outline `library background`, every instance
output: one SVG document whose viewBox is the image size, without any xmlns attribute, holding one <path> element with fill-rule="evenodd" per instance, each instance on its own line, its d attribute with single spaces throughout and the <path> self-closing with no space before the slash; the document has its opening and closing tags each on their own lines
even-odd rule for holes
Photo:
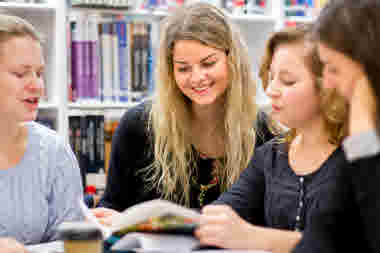
<svg viewBox="0 0 380 253">
<path fill-rule="evenodd" d="M 253 72 L 256 77 L 258 68 L 268 36 L 274 31 L 284 27 L 312 21 L 316 16 L 327 0 L 70 0 L 0 0 L 0 11 L 25 18 L 34 25 L 46 38 L 44 48 L 47 68 L 45 77 L 46 97 L 39 107 L 38 121 L 54 129 L 69 141 L 77 157 L 83 173 L 88 194 L 100 193 L 104 190 L 112 137 L 121 116 L 130 107 L 149 96 L 154 88 L 154 77 L 155 53 L 159 38 L 159 21 L 170 13 L 176 6 L 189 2 L 202 1 L 214 4 L 225 9 L 239 28 L 246 40 L 253 65 Z M 257 104 L 264 104 L 266 99 L 260 86 L 257 99 Z"/>
</svg>

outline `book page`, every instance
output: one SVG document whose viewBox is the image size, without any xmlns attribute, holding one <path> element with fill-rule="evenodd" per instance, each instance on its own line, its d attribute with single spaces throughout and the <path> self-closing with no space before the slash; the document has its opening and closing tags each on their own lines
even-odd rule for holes
<svg viewBox="0 0 380 253">
<path fill-rule="evenodd" d="M 149 252 L 153 251 L 162 252 L 174 252 L 178 253 L 189 252 L 199 246 L 199 242 L 194 236 L 163 234 L 141 233 L 129 233 L 113 245 L 112 250 L 140 250 L 143 252 L 147 251 Z"/>
<path fill-rule="evenodd" d="M 127 227 L 141 223 L 148 220 L 149 218 L 156 217 L 171 215 L 190 219 L 195 221 L 195 222 L 199 219 L 200 215 L 197 211 L 175 204 L 169 201 L 157 199 L 155 200 L 147 201 L 133 206 L 129 208 L 122 212 L 122 215 L 118 216 L 112 221 L 112 225 L 111 229 L 113 233 L 114 232 L 121 230 Z"/>
</svg>

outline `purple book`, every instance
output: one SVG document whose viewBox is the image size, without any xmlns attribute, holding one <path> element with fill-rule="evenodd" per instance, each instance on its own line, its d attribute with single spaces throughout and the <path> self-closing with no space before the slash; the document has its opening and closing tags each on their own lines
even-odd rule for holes
<svg viewBox="0 0 380 253">
<path fill-rule="evenodd" d="M 84 57 L 85 53 L 84 46 L 85 42 L 81 39 L 83 38 L 82 34 L 82 23 L 77 21 L 78 22 L 72 22 L 72 31 L 71 54 L 72 76 L 72 83 L 73 89 L 75 96 L 75 101 L 82 101 L 85 96 L 85 86 L 86 82 L 84 72 Z"/>
<path fill-rule="evenodd" d="M 89 70 L 89 97 L 94 100 L 98 101 L 100 100 L 99 93 L 99 54 L 98 50 L 99 50 L 98 46 L 99 42 L 98 33 L 99 33 L 98 28 L 98 22 L 94 19 L 90 20 L 89 21 L 88 26 L 89 32 L 89 65 L 90 63 Z"/>
</svg>

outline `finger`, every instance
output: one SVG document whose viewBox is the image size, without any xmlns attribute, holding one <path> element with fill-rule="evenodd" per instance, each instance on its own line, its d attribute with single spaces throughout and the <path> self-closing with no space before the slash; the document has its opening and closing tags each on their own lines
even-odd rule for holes
<svg viewBox="0 0 380 253">
<path fill-rule="evenodd" d="M 231 212 L 232 210 L 230 206 L 226 205 L 207 205 L 202 209 L 202 213 L 205 214 L 217 214 L 223 212 Z"/>
<path fill-rule="evenodd" d="M 208 227 L 201 228 L 195 231 L 195 235 L 199 240 L 202 245 L 209 245 L 221 247 L 223 246 L 223 242 L 224 240 L 222 235 L 223 235 L 218 227 L 214 226 L 206 226 Z"/>
<path fill-rule="evenodd" d="M 109 218 L 111 217 L 107 217 L 105 218 L 99 218 L 98 220 L 100 224 L 107 226 L 112 226 L 112 219 Z"/>
<path fill-rule="evenodd" d="M 219 212 L 221 213 L 213 214 L 203 214 L 200 216 L 200 220 L 199 223 L 202 227 L 202 225 L 213 224 L 217 224 L 221 225 L 223 224 L 227 224 L 231 223 L 234 218 L 235 217 L 232 217 L 226 213 L 224 212 Z"/>
<path fill-rule="evenodd" d="M 96 217 L 101 218 L 110 216 L 115 215 L 120 213 L 116 211 L 111 209 L 105 208 L 94 208 L 96 209 L 91 209 L 92 212 Z"/>
</svg>

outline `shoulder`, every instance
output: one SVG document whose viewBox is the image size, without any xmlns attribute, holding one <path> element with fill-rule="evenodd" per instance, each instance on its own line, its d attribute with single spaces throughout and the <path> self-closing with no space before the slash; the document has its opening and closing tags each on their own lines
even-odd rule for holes
<svg viewBox="0 0 380 253">
<path fill-rule="evenodd" d="M 284 143 L 279 143 L 279 141 L 275 138 L 271 139 L 273 140 L 268 141 L 259 147 L 255 149 L 250 163 L 252 167 L 253 166 L 257 167 L 258 165 L 261 166 L 266 165 L 272 162 L 275 156 L 284 153 L 286 154 L 286 144 Z"/>
<path fill-rule="evenodd" d="M 149 120 L 149 115 L 151 110 L 152 102 L 150 101 L 146 101 L 132 107 L 125 112 L 120 120 L 119 128 L 126 128 L 140 130 L 145 128 L 146 127 Z"/>
<path fill-rule="evenodd" d="M 271 154 L 280 153 L 282 152 L 287 153 L 286 148 L 286 143 L 281 143 L 277 138 L 273 138 L 265 143 L 259 147 L 255 149 L 254 157 L 255 156 L 257 155 L 264 156 Z"/>
<path fill-rule="evenodd" d="M 27 122 L 26 125 L 28 129 L 30 138 L 31 141 L 33 146 L 38 145 L 42 147 L 49 147 L 49 149 L 56 147 L 63 146 L 64 144 L 64 139 L 62 136 L 58 135 L 56 131 L 51 129 L 36 122 Z"/>
</svg>

